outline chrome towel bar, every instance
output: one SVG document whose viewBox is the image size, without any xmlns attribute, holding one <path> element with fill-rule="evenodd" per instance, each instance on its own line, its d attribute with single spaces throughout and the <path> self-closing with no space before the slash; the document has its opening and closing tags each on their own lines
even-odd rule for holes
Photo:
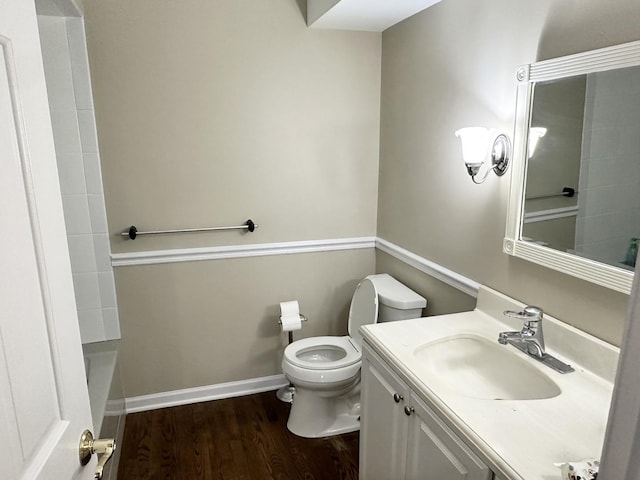
<svg viewBox="0 0 640 480">
<path fill-rule="evenodd" d="M 572 197 L 577 193 L 575 189 L 571 187 L 564 187 L 561 193 L 558 193 L 542 195 L 526 197 L 525 200 L 530 200 L 547 198 L 558 197 L 562 196 L 571 198 Z"/>
<path fill-rule="evenodd" d="M 235 226 L 208 227 L 185 229 L 167 230 L 145 231 L 138 231 L 136 227 L 132 226 L 127 230 L 122 232 L 121 236 L 130 238 L 133 241 L 138 235 L 146 235 L 165 234 L 182 233 L 205 232 L 212 231 L 235 230 L 247 230 L 252 233 L 259 226 L 250 219 L 243 224 Z"/>
</svg>

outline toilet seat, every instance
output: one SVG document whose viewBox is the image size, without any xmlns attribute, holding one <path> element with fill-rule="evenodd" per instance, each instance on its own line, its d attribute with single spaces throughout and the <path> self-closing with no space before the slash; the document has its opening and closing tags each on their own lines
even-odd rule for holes
<svg viewBox="0 0 640 480">
<path fill-rule="evenodd" d="M 355 364 L 361 360 L 361 352 L 357 350 L 350 340 L 348 336 L 341 337 L 329 336 L 318 336 L 299 340 L 291 344 L 285 348 L 284 355 L 286 361 L 293 365 L 304 369 L 315 370 L 327 370 L 343 368 Z"/>
<path fill-rule="evenodd" d="M 302 339 L 294 342 L 285 348 L 284 355 L 284 361 L 297 368 L 311 371 L 332 370 L 348 367 L 361 361 L 362 337 L 358 330 L 362 325 L 376 323 L 378 314 L 378 295 L 374 284 L 369 278 L 365 278 L 358 285 L 354 293 L 350 307 L 348 325 L 349 335 L 340 337 L 330 336 L 321 336 Z"/>
</svg>

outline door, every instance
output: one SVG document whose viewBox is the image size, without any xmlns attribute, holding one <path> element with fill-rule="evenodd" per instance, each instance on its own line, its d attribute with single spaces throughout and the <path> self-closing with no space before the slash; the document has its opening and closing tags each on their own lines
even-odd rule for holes
<svg viewBox="0 0 640 480">
<path fill-rule="evenodd" d="M 80 480 L 92 478 L 96 463 L 95 456 L 86 467 L 80 467 L 78 449 L 81 433 L 92 424 L 88 398 L 67 246 L 36 20 L 34 0 L 3 0 L 0 4 L 0 379 L 0 479 Z"/>
</svg>

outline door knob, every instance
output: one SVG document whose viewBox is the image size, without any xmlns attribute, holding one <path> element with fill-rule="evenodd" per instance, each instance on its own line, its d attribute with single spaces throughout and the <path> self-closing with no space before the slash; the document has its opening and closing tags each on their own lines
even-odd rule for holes
<svg viewBox="0 0 640 480">
<path fill-rule="evenodd" d="M 105 465 L 111 457 L 116 448 L 116 444 L 114 439 L 94 439 L 92 432 L 89 430 L 85 430 L 81 436 L 79 447 L 79 458 L 81 465 L 85 465 L 89 462 L 91 457 L 94 453 L 100 455 L 100 456 L 96 469 L 94 478 L 98 480 L 102 480 L 103 470 Z"/>
<path fill-rule="evenodd" d="M 410 406 L 405 406 L 404 409 L 404 413 L 408 416 L 409 416 L 415 411 L 414 407 Z"/>
<path fill-rule="evenodd" d="M 393 399 L 395 403 L 399 403 L 400 401 L 404 399 L 403 395 L 402 395 L 398 393 L 394 393 L 393 398 Z"/>
</svg>

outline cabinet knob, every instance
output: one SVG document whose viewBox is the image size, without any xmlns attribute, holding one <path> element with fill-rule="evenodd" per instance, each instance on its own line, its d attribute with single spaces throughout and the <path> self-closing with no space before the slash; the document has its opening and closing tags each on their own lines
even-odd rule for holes
<svg viewBox="0 0 640 480">
<path fill-rule="evenodd" d="M 404 413 L 408 416 L 409 416 L 415 411 L 414 407 L 410 406 L 405 406 L 404 409 Z"/>
<path fill-rule="evenodd" d="M 393 397 L 393 401 L 394 399 L 395 403 L 399 403 L 402 400 L 404 400 L 404 396 L 398 393 L 394 393 Z"/>
</svg>

